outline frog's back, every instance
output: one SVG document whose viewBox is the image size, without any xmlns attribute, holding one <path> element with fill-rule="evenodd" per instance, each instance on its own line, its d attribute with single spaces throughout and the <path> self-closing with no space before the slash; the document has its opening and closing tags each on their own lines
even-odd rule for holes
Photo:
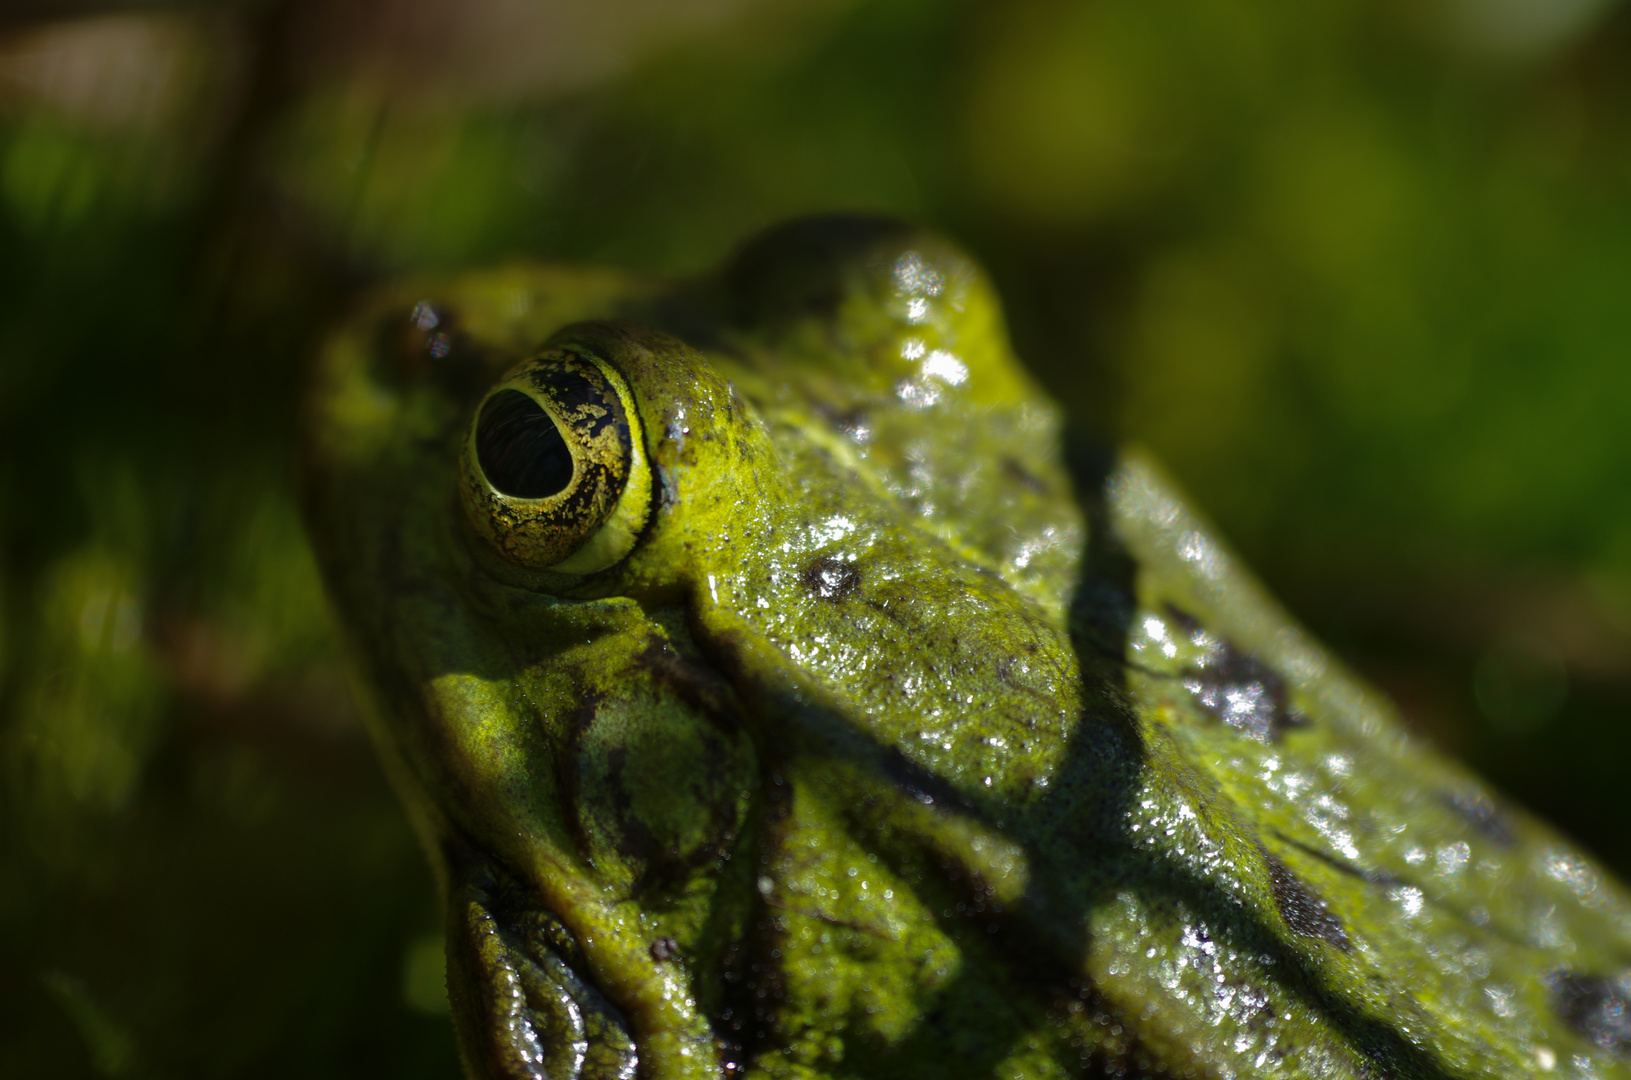
<svg viewBox="0 0 1631 1080">
<path fill-rule="evenodd" d="M 1631 1047 L 1631 909 L 1624 889 L 1550 829 L 1500 800 L 1473 776 L 1405 734 L 1388 702 L 1346 672 L 1275 604 L 1145 458 L 1077 451 L 1075 481 L 1094 530 L 1066 505 L 1058 422 L 1042 395 L 1011 369 L 998 313 L 967 258 L 930 240 L 863 223 L 813 221 L 782 228 L 751 247 L 733 272 L 747 321 L 779 351 L 763 365 L 779 372 L 800 355 L 847 357 L 839 429 L 851 435 L 870 421 L 865 403 L 892 394 L 910 408 L 935 395 L 933 377 L 903 361 L 939 351 L 955 374 L 985 379 L 981 423 L 900 424 L 915 442 L 873 450 L 891 485 L 930 521 L 950 516 L 1016 587 L 1044 591 L 1043 603 L 1068 614 L 1078 644 L 1137 717 L 1152 800 L 1129 793 L 1130 804 L 1169 801 L 1143 824 L 1168 832 L 1161 818 L 1209 812 L 1258 849 L 1290 962 L 1310 972 L 1307 1002 L 1401 1068 L 1495 1074 L 1620 1070 Z M 1102 985 L 1139 971 L 1130 1001 L 1169 998 L 1188 971 L 1199 1021 L 1263 1027 L 1270 996 L 1235 987 L 1214 943 L 1185 931 L 1175 952 L 1152 964 L 1150 911 L 1207 889 L 1209 845 L 1201 829 L 1189 851 L 1180 847 L 1129 876 L 1125 920 L 1107 919 L 1088 963 Z M 1266 1038 L 1240 1059 L 1261 1067 Z M 1111 893 L 1109 874 L 1094 888 Z"/>
</svg>

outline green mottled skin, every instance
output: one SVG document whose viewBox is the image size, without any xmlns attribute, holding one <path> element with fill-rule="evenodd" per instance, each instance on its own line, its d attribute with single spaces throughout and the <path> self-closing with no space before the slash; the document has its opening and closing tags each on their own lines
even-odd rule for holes
<svg viewBox="0 0 1631 1080">
<path fill-rule="evenodd" d="M 471 1076 L 603 1076 L 682 1077 L 1062 1077 L 1066 1076 L 1467 1077 L 1631 1075 L 1602 993 L 1559 1011 L 1561 979 L 1618 976 L 1631 958 L 1631 905 L 1620 887 L 1541 824 L 1494 805 L 1465 772 L 1405 737 L 1385 701 L 1349 675 L 1276 608 L 1143 458 L 1065 452 L 1059 415 L 1010 355 L 996 300 L 974 264 L 943 242 L 898 228 L 845 222 L 799 226 L 760 242 L 720 278 L 673 289 L 605 273 L 523 266 L 386 290 L 325 349 L 307 416 L 307 512 L 328 583 L 374 702 L 378 744 L 447 889 L 450 999 Z M 479 539 L 460 509 L 458 459 L 477 401 L 504 371 L 551 340 L 607 359 L 631 386 L 656 480 L 653 516 L 632 553 L 605 571 L 579 577 L 511 565 Z M 1218 694 L 1284 693 L 1252 715 L 1274 723 L 1225 723 Z M 436 305 L 448 354 L 408 320 L 418 300 Z"/>
</svg>

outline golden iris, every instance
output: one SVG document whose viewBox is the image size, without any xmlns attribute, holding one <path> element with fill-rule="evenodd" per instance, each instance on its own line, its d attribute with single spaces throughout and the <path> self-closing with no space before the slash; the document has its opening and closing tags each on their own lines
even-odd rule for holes
<svg viewBox="0 0 1631 1080">
<path fill-rule="evenodd" d="M 626 382 L 610 365 L 582 352 L 555 349 L 517 365 L 489 392 L 478 407 L 461 459 L 461 498 L 472 526 L 503 558 L 522 566 L 579 574 L 593 573 L 617 563 L 632 549 L 646 521 L 651 501 L 651 478 L 637 412 Z"/>
</svg>

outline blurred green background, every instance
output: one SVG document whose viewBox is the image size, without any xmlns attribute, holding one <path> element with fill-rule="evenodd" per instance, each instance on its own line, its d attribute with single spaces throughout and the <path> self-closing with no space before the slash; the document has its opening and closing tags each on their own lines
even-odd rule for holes
<svg viewBox="0 0 1631 1080">
<path fill-rule="evenodd" d="M 0 9 L 0 1070 L 8 1076 L 455 1076 L 429 876 L 359 731 L 293 503 L 292 451 L 302 373 L 317 337 L 357 287 L 393 274 L 531 256 L 686 275 L 710 268 L 756 228 L 801 211 L 856 209 L 896 212 L 960 237 L 994 272 L 1022 355 L 1082 423 L 1153 448 L 1297 615 L 1396 698 L 1409 722 L 1628 873 L 1631 651 L 1631 12 L 1606 0 L 1335 0 L 1308 6 L 1253 0 L 1026 0 L 1000 5 L 921 0 L 604 0 L 574 3 L 408 0 L 162 5 L 14 0 Z"/>
</svg>

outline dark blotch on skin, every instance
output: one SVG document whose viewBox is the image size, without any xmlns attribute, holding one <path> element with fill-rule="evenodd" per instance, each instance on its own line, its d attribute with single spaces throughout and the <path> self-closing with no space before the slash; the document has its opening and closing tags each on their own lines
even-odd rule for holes
<svg viewBox="0 0 1631 1080">
<path fill-rule="evenodd" d="M 1391 888 L 1406 884 L 1403 880 L 1386 871 L 1362 868 L 1337 857 L 1327 852 L 1292 838 L 1276 831 L 1275 836 L 1281 842 L 1291 846 L 1345 874 L 1385 888 Z"/>
<path fill-rule="evenodd" d="M 674 649 L 666 639 L 653 635 L 636 658 L 636 662 L 660 684 L 686 704 L 717 719 L 724 730 L 734 731 L 741 727 L 741 720 L 735 708 L 728 683 L 713 669 L 688 658 Z"/>
<path fill-rule="evenodd" d="M 865 405 L 855 405 L 841 409 L 824 402 L 812 402 L 812 409 L 834 430 L 852 439 L 859 435 L 864 437 L 870 426 L 870 411 Z"/>
<path fill-rule="evenodd" d="M 507 388 L 495 394 L 483 405 L 477 427 L 476 442 L 478 462 L 489 483 L 499 492 L 513 497 L 532 499 L 545 498 L 564 490 L 572 478 L 574 467 L 572 455 L 553 419 L 529 395 Z"/>
<path fill-rule="evenodd" d="M 860 571 L 854 565 L 829 556 L 824 556 L 812 562 L 803 572 L 802 579 L 808 589 L 823 599 L 836 601 L 846 597 L 855 591 L 860 582 Z"/>
<path fill-rule="evenodd" d="M 1560 1018 L 1579 1034 L 1606 1051 L 1627 1056 L 1631 1051 L 1631 978 L 1624 974 L 1617 978 L 1558 970 L 1548 977 L 1553 1006 Z"/>
<path fill-rule="evenodd" d="M 664 936 L 658 938 L 652 942 L 649 948 L 650 954 L 654 961 L 665 962 L 677 959 L 681 953 L 677 943 L 672 937 Z"/>
<path fill-rule="evenodd" d="M 1167 614 L 1185 634 L 1192 636 L 1204 632 L 1205 628 L 1201 621 L 1195 616 L 1182 608 L 1170 602 L 1164 605 Z"/>
<path fill-rule="evenodd" d="M 1331 913 L 1323 899 L 1297 877 L 1287 865 L 1269 852 L 1260 850 L 1269 874 L 1272 893 L 1277 909 L 1291 930 L 1299 935 L 1320 939 L 1344 951 L 1349 949 L 1350 941 L 1340 921 Z"/>
<path fill-rule="evenodd" d="M 1444 804 L 1456 812 L 1484 836 L 1504 846 L 1509 846 L 1515 842 L 1516 837 L 1510 817 L 1495 802 L 1488 794 L 1476 788 L 1445 792 L 1440 796 Z"/>
<path fill-rule="evenodd" d="M 1264 743 L 1278 742 L 1288 729 L 1307 725 L 1307 719 L 1291 708 L 1285 681 L 1279 674 L 1254 657 L 1241 651 L 1228 641 L 1209 634 L 1194 617 L 1168 604 L 1168 612 L 1182 631 L 1207 651 L 1201 662 L 1183 672 L 1183 684 L 1206 711 L 1244 734 Z"/>
<path fill-rule="evenodd" d="M 1017 461 L 1009 456 L 1001 459 L 1001 467 L 1004 476 L 1012 480 L 1021 487 L 1034 494 L 1042 495 L 1047 493 L 1047 486 Z"/>
</svg>

